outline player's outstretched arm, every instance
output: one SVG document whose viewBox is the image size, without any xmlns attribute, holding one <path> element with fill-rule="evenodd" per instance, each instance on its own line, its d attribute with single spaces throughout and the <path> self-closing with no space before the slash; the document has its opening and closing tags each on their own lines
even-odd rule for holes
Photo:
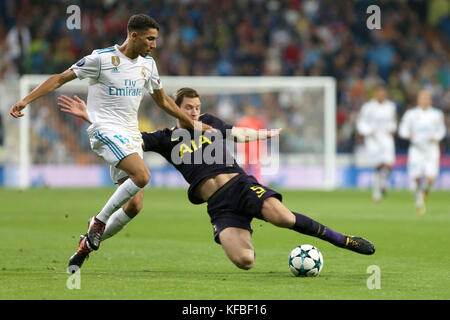
<svg viewBox="0 0 450 320">
<path fill-rule="evenodd" d="M 258 140 L 264 140 L 277 136 L 281 133 L 282 129 L 260 130 L 255 130 L 250 128 L 242 127 L 233 127 L 231 133 L 232 136 L 236 142 L 248 142 Z"/>
<path fill-rule="evenodd" d="M 72 70 L 68 69 L 62 73 L 53 75 L 36 88 L 28 95 L 20 101 L 18 102 L 11 108 L 10 113 L 14 118 L 18 118 L 23 116 L 22 110 L 30 103 L 38 98 L 47 94 L 53 91 L 61 86 L 67 82 L 72 80 L 76 78 L 76 73 Z"/>
<path fill-rule="evenodd" d="M 163 89 L 155 90 L 153 94 L 150 94 L 159 107 L 174 117 L 179 119 L 186 127 L 197 130 L 201 130 L 202 132 L 212 130 L 214 129 L 210 126 L 200 122 L 191 120 L 188 116 L 183 113 L 173 100 L 165 93 Z"/>
<path fill-rule="evenodd" d="M 77 96 L 74 96 L 74 99 L 64 95 L 62 95 L 58 97 L 59 103 L 58 101 L 58 106 L 60 106 L 61 110 L 62 111 L 80 118 L 89 123 L 91 123 L 87 113 L 87 110 L 85 102 Z"/>
</svg>

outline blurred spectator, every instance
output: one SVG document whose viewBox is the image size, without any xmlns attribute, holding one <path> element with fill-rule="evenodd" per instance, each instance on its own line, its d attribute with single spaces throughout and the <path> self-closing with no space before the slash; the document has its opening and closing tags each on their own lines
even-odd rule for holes
<svg viewBox="0 0 450 320">
<path fill-rule="evenodd" d="M 0 27 L 0 83 L 2 80 L 15 79 L 19 76 L 16 68 L 11 58 L 7 41 L 5 29 L 1 24 Z"/>
<path fill-rule="evenodd" d="M 3 144 L 3 122 L 2 115 L 0 112 L 0 149 L 2 148 Z M 0 153 L 1 155 L 1 151 Z M 1 160 L 1 156 L 0 158 Z"/>
<path fill-rule="evenodd" d="M 31 41 L 31 37 L 30 32 L 28 28 L 24 23 L 23 19 L 19 18 L 16 23 L 8 32 L 7 36 L 8 54 L 11 59 L 14 63 L 17 69 L 20 74 L 24 74 L 25 70 L 24 61 L 25 63 L 25 57 L 29 49 Z"/>
</svg>

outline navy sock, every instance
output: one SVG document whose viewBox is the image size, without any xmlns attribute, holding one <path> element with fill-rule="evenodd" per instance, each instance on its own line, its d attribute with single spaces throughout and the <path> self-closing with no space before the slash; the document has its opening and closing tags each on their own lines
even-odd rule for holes
<svg viewBox="0 0 450 320">
<path fill-rule="evenodd" d="M 334 231 L 333 230 L 306 216 L 298 213 L 293 212 L 296 218 L 295 224 L 291 229 L 300 233 L 316 237 L 329 242 L 335 245 L 340 247 L 345 246 L 346 240 L 346 236 Z"/>
</svg>

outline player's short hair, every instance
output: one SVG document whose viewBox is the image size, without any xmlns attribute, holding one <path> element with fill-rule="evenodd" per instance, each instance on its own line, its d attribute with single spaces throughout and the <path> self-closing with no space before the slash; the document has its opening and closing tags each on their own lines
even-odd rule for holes
<svg viewBox="0 0 450 320">
<path fill-rule="evenodd" d="M 128 32 L 139 31 L 147 30 L 147 29 L 151 28 L 155 29 L 159 31 L 160 26 L 159 25 L 155 20 L 147 15 L 143 14 L 137 14 L 132 16 L 131 16 L 129 20 L 128 21 L 127 28 Z"/>
<path fill-rule="evenodd" d="M 180 107 L 184 97 L 193 98 L 200 98 L 200 96 L 196 90 L 195 89 L 184 87 L 186 88 L 181 88 L 176 91 L 173 96 L 174 98 L 175 103 Z"/>
</svg>

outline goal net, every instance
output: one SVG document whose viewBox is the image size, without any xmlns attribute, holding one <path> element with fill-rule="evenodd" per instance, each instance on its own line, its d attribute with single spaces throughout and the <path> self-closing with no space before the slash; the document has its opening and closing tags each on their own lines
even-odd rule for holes
<svg viewBox="0 0 450 320">
<path fill-rule="evenodd" d="M 283 188 L 334 189 L 336 182 L 336 147 L 335 126 L 336 92 L 335 79 L 328 77 L 161 77 L 166 94 L 172 95 L 177 88 L 188 87 L 196 89 L 200 93 L 202 104 L 202 113 L 210 113 L 231 124 L 236 124 L 244 116 L 247 109 L 253 109 L 268 129 L 283 128 L 281 135 L 264 143 L 259 147 L 261 180 L 265 184 Z M 8 117 L 4 141 L 5 185 L 26 188 L 33 186 L 72 187 L 92 187 L 110 185 L 109 167 L 90 150 L 89 141 L 86 131 L 88 124 L 79 119 L 60 111 L 57 105 L 57 97 L 62 94 L 80 97 L 86 101 L 88 82 L 75 79 L 54 92 L 33 102 L 25 111 L 25 116 L 19 120 Z M 159 155 L 147 151 L 144 158 L 152 173 L 151 185 L 167 187 L 183 187 L 185 183 L 180 175 Z M 139 129 L 146 132 L 175 126 L 175 119 L 156 106 L 149 95 L 144 95 L 139 113 Z M 19 97 L 23 97 L 49 77 L 45 75 L 26 75 L 20 78 Z M 240 164 L 244 164 L 243 149 L 231 142 L 229 148 Z"/>
</svg>

